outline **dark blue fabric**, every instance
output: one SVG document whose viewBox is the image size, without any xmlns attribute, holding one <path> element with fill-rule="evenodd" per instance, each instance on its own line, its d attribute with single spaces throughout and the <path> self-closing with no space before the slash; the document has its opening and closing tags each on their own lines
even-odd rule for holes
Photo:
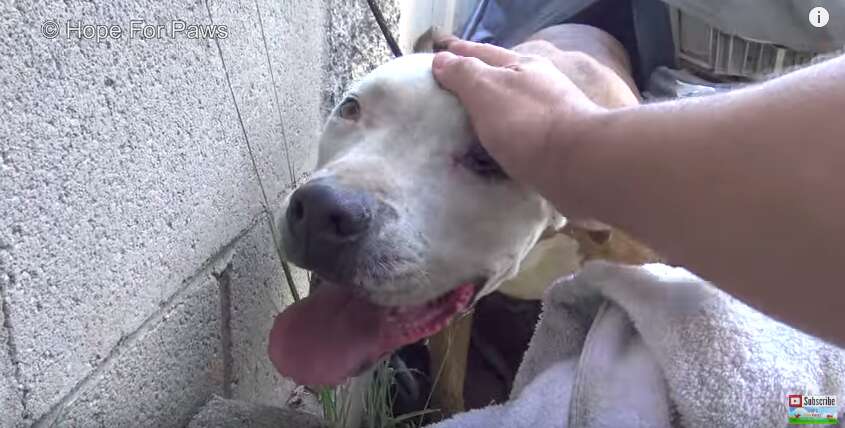
<svg viewBox="0 0 845 428">
<path fill-rule="evenodd" d="M 505 47 L 511 47 L 523 41 L 533 33 L 548 26 L 566 22 L 570 18 L 599 0 L 559 0 L 555 1 L 543 0 L 491 0 L 487 8 L 479 26 L 471 40 L 479 42 L 489 43 Z"/>
<path fill-rule="evenodd" d="M 661 0 L 635 0 L 632 5 L 634 31 L 636 43 L 636 51 L 637 57 L 635 73 L 636 84 L 641 88 L 645 87 L 650 76 L 658 67 L 663 66 L 672 68 L 676 66 L 675 47 L 672 33 L 668 7 Z"/>
<path fill-rule="evenodd" d="M 639 86 L 643 87 L 653 69 L 660 65 L 669 65 L 675 60 L 668 14 L 664 5 L 658 0 L 633 0 L 607 0 L 559 0 L 553 1 L 531 0 L 491 0 L 471 40 L 511 48 L 542 28 L 563 23 L 577 23 L 590 25 L 608 32 L 621 42 L 631 58 L 633 77 Z M 635 15 L 638 20 L 635 26 Z"/>
</svg>

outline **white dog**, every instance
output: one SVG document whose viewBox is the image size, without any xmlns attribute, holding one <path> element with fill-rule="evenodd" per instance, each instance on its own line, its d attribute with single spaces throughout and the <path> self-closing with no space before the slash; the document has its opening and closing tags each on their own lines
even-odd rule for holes
<svg viewBox="0 0 845 428">
<path fill-rule="evenodd" d="M 520 263 L 546 229 L 562 227 L 563 219 L 547 201 L 530 189 L 509 179 L 475 139 L 467 114 L 455 96 L 438 86 L 431 72 L 432 54 L 413 54 L 382 65 L 351 88 L 343 101 L 332 111 L 320 139 L 317 168 L 311 178 L 287 199 L 286 213 L 279 223 L 284 251 L 289 261 L 313 272 L 326 284 L 301 302 L 290 307 L 277 318 L 270 339 L 270 356 L 279 372 L 304 385 L 335 385 L 358 373 L 402 345 L 430 336 L 445 326 L 451 318 L 519 272 Z M 595 101 L 609 108 L 637 103 L 637 99 L 626 80 L 627 60 L 617 41 L 592 27 L 571 25 L 545 35 L 557 42 L 530 41 L 516 48 L 523 53 L 548 57 Z M 561 46 L 570 45 L 572 51 L 562 52 Z"/>
<path fill-rule="evenodd" d="M 288 200 L 287 214 L 279 226 L 286 256 L 295 264 L 313 271 L 328 283 L 296 307 L 290 308 L 277 322 L 272 339 L 286 344 L 270 352 L 280 372 L 303 384 L 337 384 L 400 346 L 431 335 L 444 326 L 452 316 L 471 305 L 472 299 L 488 292 L 518 272 L 522 260 L 546 228 L 559 226 L 560 218 L 550 204 L 529 189 L 508 179 L 474 138 L 467 115 L 456 98 L 438 86 L 431 75 L 431 54 L 414 54 L 384 64 L 357 84 L 330 116 L 320 141 L 318 168 L 308 183 L 296 190 Z"/>
</svg>

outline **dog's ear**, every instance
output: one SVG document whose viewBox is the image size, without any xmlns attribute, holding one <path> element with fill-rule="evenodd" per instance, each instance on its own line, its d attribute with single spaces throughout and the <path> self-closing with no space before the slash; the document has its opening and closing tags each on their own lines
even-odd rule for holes
<svg viewBox="0 0 845 428">
<path fill-rule="evenodd" d="M 556 211 L 552 216 L 547 227 L 541 235 L 540 240 L 549 238 L 559 233 L 565 233 L 570 234 L 574 230 L 578 230 L 588 237 L 596 244 L 602 245 L 609 241 L 613 231 L 612 227 L 596 220 L 590 219 L 568 219 Z"/>
<path fill-rule="evenodd" d="M 555 211 L 550 220 L 546 228 L 542 233 L 539 239 L 541 241 L 550 238 L 559 233 L 561 233 L 564 227 L 567 223 L 567 218 Z"/>
<path fill-rule="evenodd" d="M 578 242 L 579 251 L 584 261 L 599 259 L 618 263 L 631 264 L 639 264 L 663 261 L 653 250 L 622 231 L 611 227 L 603 223 L 593 220 L 578 220 L 569 220 L 562 232 L 574 239 Z"/>
<path fill-rule="evenodd" d="M 454 41 L 459 40 L 457 37 L 443 30 L 436 26 L 432 26 L 416 40 L 413 46 L 413 53 L 424 53 L 422 52 L 434 53 L 442 51 L 447 49 L 449 44 Z"/>
<path fill-rule="evenodd" d="M 591 239 L 596 245 L 603 245 L 609 241 L 613 232 L 612 227 L 596 220 L 592 219 L 571 219 L 568 223 L 569 228 L 579 229 L 583 231 L 587 237 Z"/>
<path fill-rule="evenodd" d="M 569 219 L 567 223 L 575 227 L 586 230 L 591 231 L 604 231 L 611 230 L 612 227 L 599 221 L 592 219 Z"/>
</svg>

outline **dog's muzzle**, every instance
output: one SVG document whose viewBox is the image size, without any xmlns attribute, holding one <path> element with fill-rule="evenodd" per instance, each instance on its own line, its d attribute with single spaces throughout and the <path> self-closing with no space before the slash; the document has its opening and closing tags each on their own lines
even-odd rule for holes
<svg viewBox="0 0 845 428">
<path fill-rule="evenodd" d="M 340 277 L 346 274 L 345 267 L 353 257 L 361 251 L 361 247 L 376 223 L 377 201 L 367 192 L 346 186 L 331 178 L 320 178 L 311 181 L 297 189 L 291 197 L 284 220 L 288 232 L 284 243 L 286 252 L 290 260 L 301 267 L 332 277 Z"/>
</svg>

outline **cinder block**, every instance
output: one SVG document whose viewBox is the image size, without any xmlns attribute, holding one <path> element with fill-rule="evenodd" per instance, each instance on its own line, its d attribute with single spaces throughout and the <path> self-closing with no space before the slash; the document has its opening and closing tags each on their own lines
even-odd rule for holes
<svg viewBox="0 0 845 428">
<path fill-rule="evenodd" d="M 102 41 L 69 39 L 65 33 L 51 40 L 41 34 L 43 22 L 121 25 L 129 28 L 131 18 L 155 25 L 181 19 L 193 24 L 210 24 L 205 3 L 189 0 L 170 2 L 144 0 L 131 2 L 3 2 L 0 6 L 0 52 L 0 182 L 0 238 L 9 253 L 7 297 L 9 313 L 15 328 L 23 387 L 27 389 L 28 408 L 37 419 L 97 367 L 125 335 L 132 333 L 206 261 L 244 230 L 261 210 L 260 194 L 221 66 L 219 53 L 213 40 L 164 36 L 148 39 L 124 37 Z M 264 59 L 259 46 L 241 46 L 244 51 Z M 251 16 L 223 20 L 232 23 L 253 21 Z M 267 117 L 276 117 L 266 105 Z"/>
<path fill-rule="evenodd" d="M 215 396 L 192 420 L 187 428 L 224 428 L 239 427 L 262 428 L 319 428 L 328 426 L 323 421 L 312 415 L 284 408 L 262 405 L 234 400 L 228 400 Z"/>
<path fill-rule="evenodd" d="M 2 301 L 0 301 L 0 416 L 0 428 L 11 428 L 23 425 L 23 410 L 19 386 L 15 380 L 14 370 L 10 346 L 10 337 L 6 327 L 3 322 L 4 316 Z M 0 290 L 4 287 L 3 283 L 4 279 L 0 277 Z M 4 275 L 1 269 L 0 275 Z M 2 293 L 0 293 L 0 298 L 2 298 Z"/>
<path fill-rule="evenodd" d="M 56 427 L 183 427 L 213 394 L 220 394 L 223 377 L 223 351 L 221 347 L 221 307 L 218 283 L 212 278 L 201 278 L 180 300 L 167 309 L 156 322 L 144 327 L 137 337 L 131 339 L 91 378 L 66 402 L 48 423 Z"/>
<path fill-rule="evenodd" d="M 231 35 L 220 44 L 244 125 L 256 159 L 256 164 L 272 207 L 291 189 L 293 178 L 312 167 L 316 153 L 316 141 L 322 122 L 319 107 L 322 76 L 323 6 L 320 2 L 306 1 L 283 1 L 262 0 L 254 2 L 209 1 L 213 22 L 227 24 Z"/>
<path fill-rule="evenodd" d="M 217 294 L 187 299 L 152 326 L 146 323 L 202 266 L 230 249 L 228 245 L 246 232 L 255 253 L 267 254 L 264 225 L 247 233 L 261 209 L 262 198 L 223 68 L 224 61 L 272 208 L 285 196 L 294 177 L 313 167 L 316 137 L 328 95 L 390 57 L 364 2 L 331 0 L 324 2 L 259 0 L 238 5 L 188 0 L 169 2 L 143 0 L 134 2 L 5 2 L 0 5 L 0 51 L 10 53 L 0 57 L 0 255 L 6 260 L 0 275 L 14 332 L 21 385 L 10 388 L 4 354 L 0 354 L 0 405 L 7 391 L 24 394 L 28 425 L 49 413 L 62 426 L 175 424 L 187 422 L 186 412 L 223 383 L 219 343 L 219 318 L 201 325 L 221 310 Z M 272 373 L 264 347 L 272 316 L 267 297 L 287 295 L 279 264 L 243 258 L 233 261 L 229 286 L 238 288 L 232 297 L 232 320 L 235 392 L 263 400 L 291 387 Z M 211 21 L 228 27 L 229 38 L 220 41 L 222 57 L 214 40 L 161 34 L 148 38 L 127 33 L 135 19 L 143 25 L 166 26 L 178 18 L 189 24 L 210 25 Z M 126 31 L 119 37 L 97 41 L 68 37 L 66 24 L 118 25 Z M 381 2 L 395 29 L 398 9 L 393 1 Z M 61 31 L 56 39 L 42 34 L 46 22 L 55 22 Z M 282 121 L 287 135 L 287 151 L 281 140 Z M 240 294 L 250 283 L 264 285 Z M 326 5 L 333 11 L 328 27 Z"/>
<path fill-rule="evenodd" d="M 267 342 L 274 317 L 287 305 L 293 302 L 279 259 L 275 251 L 268 224 L 265 217 L 238 243 L 229 268 L 223 280 L 227 280 L 230 291 L 230 318 L 233 368 L 232 397 L 241 400 L 278 406 L 286 404 L 295 385 L 278 375 L 267 355 Z M 301 296 L 306 296 L 308 286 L 305 272 L 292 266 L 294 270 L 294 281 Z"/>
</svg>

